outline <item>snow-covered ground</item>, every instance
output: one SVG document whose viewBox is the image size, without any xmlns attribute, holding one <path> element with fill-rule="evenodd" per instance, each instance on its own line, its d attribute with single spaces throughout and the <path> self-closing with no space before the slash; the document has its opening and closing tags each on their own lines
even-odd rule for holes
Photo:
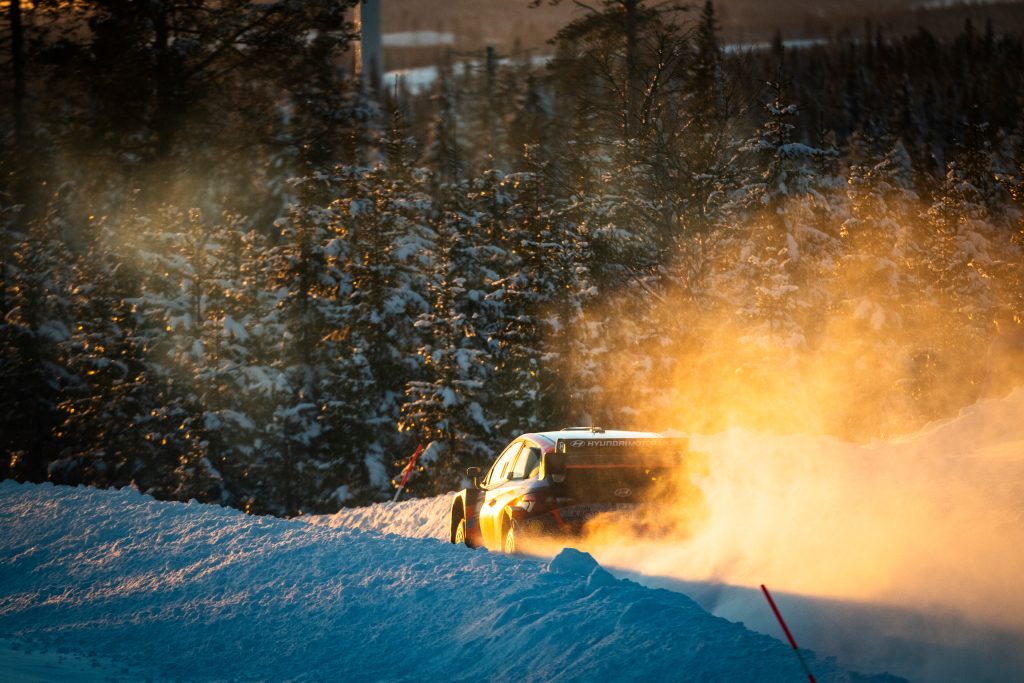
<svg viewBox="0 0 1024 683">
<path fill-rule="evenodd" d="M 532 681 L 662 680 L 790 682 L 802 677 L 794 655 L 783 643 L 707 613 L 684 595 L 614 578 L 583 553 L 567 549 L 550 561 L 512 558 L 484 551 L 472 552 L 432 538 L 406 538 L 366 531 L 251 516 L 211 506 L 156 502 L 131 490 L 107 491 L 2 482 L 0 492 L 0 678 L 23 681 L 43 670 L 55 680 L 82 680 L 102 674 L 103 680 L 218 680 L 399 681 L 492 679 Z M 808 655 L 819 681 L 888 680 L 847 674 L 832 661 Z"/>
<path fill-rule="evenodd" d="M 582 551 L 566 550 L 544 558 L 514 558 L 447 543 L 447 497 L 373 506 L 292 521 L 258 517 L 212 506 L 158 502 L 136 492 L 0 483 L 0 681 L 186 680 L 420 681 L 495 678 L 529 681 L 609 680 L 798 681 L 804 677 L 755 585 L 764 576 L 804 647 L 818 681 L 886 681 L 892 676 L 848 673 L 888 671 L 920 682 L 1024 681 L 1021 604 L 1024 532 L 1024 389 L 1003 400 L 985 401 L 907 438 L 859 446 L 816 437 L 771 437 L 736 431 L 692 441 L 710 457 L 701 484 L 709 511 L 691 536 L 657 544 L 601 545 L 591 548 L 607 570 Z"/>
</svg>

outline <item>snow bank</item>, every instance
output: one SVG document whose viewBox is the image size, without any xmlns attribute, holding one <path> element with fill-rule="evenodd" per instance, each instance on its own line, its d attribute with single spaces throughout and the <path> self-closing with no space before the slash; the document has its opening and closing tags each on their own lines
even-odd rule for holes
<svg viewBox="0 0 1024 683">
<path fill-rule="evenodd" d="M 336 528 L 360 529 L 404 536 L 410 538 L 431 538 L 445 541 L 449 541 L 449 516 L 451 501 L 451 493 L 442 496 L 389 503 L 380 503 L 364 507 L 344 508 L 334 515 L 307 516 L 301 519 L 312 524 Z"/>
<path fill-rule="evenodd" d="M 529 681 L 659 680 L 793 682 L 802 676 L 792 652 L 780 642 L 706 613 L 686 596 L 613 578 L 584 553 L 567 550 L 548 563 L 465 549 L 432 539 L 415 539 L 259 517 L 210 506 L 157 502 L 134 492 L 5 483 L 0 484 L 0 638 L 25 648 L 64 653 L 71 661 L 122 662 L 133 670 L 108 673 L 107 680 L 226 680 L 465 681 L 489 678 Z M 833 662 L 808 655 L 819 681 L 887 680 L 844 673 Z"/>
</svg>

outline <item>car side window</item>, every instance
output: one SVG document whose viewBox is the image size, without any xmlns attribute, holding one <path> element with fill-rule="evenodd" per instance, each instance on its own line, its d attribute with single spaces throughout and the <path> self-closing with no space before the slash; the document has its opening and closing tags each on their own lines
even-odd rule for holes
<svg viewBox="0 0 1024 683">
<path fill-rule="evenodd" d="M 486 486 L 492 486 L 505 481 L 508 477 L 511 462 L 523 444 L 521 441 L 516 441 L 506 448 L 492 467 L 488 475 L 486 482 Z"/>
<path fill-rule="evenodd" d="M 510 479 L 524 479 L 532 475 L 540 463 L 541 451 L 539 448 L 530 446 L 523 449 L 516 460 L 511 472 Z"/>
<path fill-rule="evenodd" d="M 539 473 L 539 469 L 541 464 L 542 452 L 540 448 L 534 447 L 529 449 L 529 455 L 525 470 L 526 477 L 534 477 Z"/>
</svg>

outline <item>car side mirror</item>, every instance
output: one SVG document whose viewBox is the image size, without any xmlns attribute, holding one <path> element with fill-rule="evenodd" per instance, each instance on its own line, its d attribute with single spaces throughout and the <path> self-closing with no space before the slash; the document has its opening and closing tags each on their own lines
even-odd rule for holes
<svg viewBox="0 0 1024 683">
<path fill-rule="evenodd" d="M 479 488 L 479 481 L 481 474 L 481 468 L 477 467 L 469 467 L 466 471 L 466 475 L 471 481 L 474 488 Z"/>
</svg>

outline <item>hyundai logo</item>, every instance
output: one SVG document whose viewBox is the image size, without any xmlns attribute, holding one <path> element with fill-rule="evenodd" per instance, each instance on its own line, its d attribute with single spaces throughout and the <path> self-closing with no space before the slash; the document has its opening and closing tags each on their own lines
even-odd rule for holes
<svg viewBox="0 0 1024 683">
<path fill-rule="evenodd" d="M 574 448 L 582 447 L 585 445 L 585 441 L 581 440 L 574 440 L 569 443 L 569 445 Z"/>
<path fill-rule="evenodd" d="M 631 496 L 632 492 L 630 488 L 624 487 L 620 487 L 614 491 L 616 496 L 621 497 L 627 497 Z"/>
</svg>

